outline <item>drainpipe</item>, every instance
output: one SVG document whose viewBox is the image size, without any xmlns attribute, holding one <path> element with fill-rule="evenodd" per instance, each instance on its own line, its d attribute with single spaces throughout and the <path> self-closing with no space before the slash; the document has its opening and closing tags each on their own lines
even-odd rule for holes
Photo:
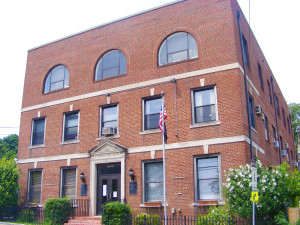
<svg viewBox="0 0 300 225">
<path fill-rule="evenodd" d="M 279 139 L 279 135 L 278 124 L 277 115 L 277 111 L 275 103 L 275 96 L 273 84 L 273 78 L 271 75 L 271 82 L 272 90 L 273 98 L 273 102 L 275 114 L 276 124 L 277 136 L 277 140 L 280 141 L 280 143 L 281 143 L 279 147 L 280 151 L 279 149 L 279 159 L 281 165 L 281 145 L 282 144 L 281 141 Z M 278 98 L 277 100 L 277 107 L 278 105 Z"/>
<path fill-rule="evenodd" d="M 248 87 L 247 77 L 246 72 L 246 68 L 244 51 L 244 47 L 242 41 L 242 36 L 240 20 L 240 13 L 241 12 L 237 11 L 237 15 L 239 31 L 240 40 L 242 55 L 243 66 L 244 74 L 245 90 L 246 94 L 247 108 L 248 120 L 249 134 L 250 142 L 251 160 L 252 162 L 255 161 L 253 154 L 253 150 L 252 129 L 251 123 L 250 108 L 249 98 Z"/>
</svg>

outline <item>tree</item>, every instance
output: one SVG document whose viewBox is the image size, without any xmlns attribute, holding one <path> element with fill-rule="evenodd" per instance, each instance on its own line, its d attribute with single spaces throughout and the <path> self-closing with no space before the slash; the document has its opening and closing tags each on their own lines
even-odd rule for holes
<svg viewBox="0 0 300 225">
<path fill-rule="evenodd" d="M 12 206 L 16 206 L 17 205 L 18 197 L 17 191 L 19 190 L 18 180 L 20 173 L 18 168 L 15 163 L 13 159 L 6 159 L 4 156 L 0 161 L 0 211 L 2 207 Z"/>
<path fill-rule="evenodd" d="M 288 104 L 288 106 L 291 112 L 292 116 L 292 121 L 291 121 L 293 126 L 294 138 L 296 143 L 296 147 L 297 149 L 298 137 L 299 139 L 297 132 L 297 127 L 300 126 L 300 103 L 292 103 Z"/>
<path fill-rule="evenodd" d="M 8 159 L 12 159 L 17 157 L 18 141 L 18 135 L 13 134 L 3 138 L 4 139 L 0 139 L 0 159 L 4 157 Z"/>
</svg>

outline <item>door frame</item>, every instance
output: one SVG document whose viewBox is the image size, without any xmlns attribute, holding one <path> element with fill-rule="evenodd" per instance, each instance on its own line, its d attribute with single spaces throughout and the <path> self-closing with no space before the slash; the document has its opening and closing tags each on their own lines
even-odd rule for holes
<svg viewBox="0 0 300 225">
<path fill-rule="evenodd" d="M 96 216 L 97 211 L 96 206 L 97 208 L 97 166 L 98 164 L 117 163 L 121 163 L 121 179 L 120 190 L 121 194 L 120 197 L 121 199 L 125 199 L 125 153 L 124 156 L 119 157 L 117 158 L 99 159 L 95 159 L 90 161 L 90 170 L 91 168 L 90 175 L 90 185 L 91 189 L 90 200 L 91 206 L 90 215 L 92 216 Z"/>
</svg>

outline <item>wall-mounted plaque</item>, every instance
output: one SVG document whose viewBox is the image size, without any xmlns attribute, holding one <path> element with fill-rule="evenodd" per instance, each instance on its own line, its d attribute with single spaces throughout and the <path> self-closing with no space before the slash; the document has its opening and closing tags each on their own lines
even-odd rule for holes
<svg viewBox="0 0 300 225">
<path fill-rule="evenodd" d="M 87 196 L 87 184 L 81 184 L 80 191 L 80 196 Z"/>
<path fill-rule="evenodd" d="M 132 194 L 137 194 L 137 182 L 129 182 L 129 193 Z"/>
</svg>

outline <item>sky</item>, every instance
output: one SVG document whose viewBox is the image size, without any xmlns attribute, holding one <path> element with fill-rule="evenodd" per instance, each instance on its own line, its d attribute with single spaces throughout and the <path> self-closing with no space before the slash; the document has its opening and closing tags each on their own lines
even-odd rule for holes
<svg viewBox="0 0 300 225">
<path fill-rule="evenodd" d="M 21 0 L 1 0 L 0 5 L 0 27 L 1 31 L 0 40 L 0 129 L 0 139 L 10 134 L 18 134 L 20 121 L 22 96 L 28 50 L 38 46 L 102 24 L 111 21 L 173 1 L 171 0 L 112 0 L 108 1 L 100 0 Z M 298 68 L 300 48 L 300 0 L 239 0 L 238 1 L 247 19 L 249 19 L 249 1 L 250 1 L 250 26 L 279 85 L 287 103 L 293 102 L 300 103 L 300 73 Z"/>
</svg>

